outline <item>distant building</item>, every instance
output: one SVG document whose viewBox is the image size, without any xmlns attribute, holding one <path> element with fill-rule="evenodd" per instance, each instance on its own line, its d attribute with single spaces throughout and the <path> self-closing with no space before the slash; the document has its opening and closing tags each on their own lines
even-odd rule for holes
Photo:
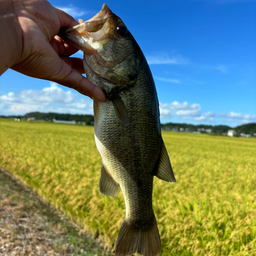
<svg viewBox="0 0 256 256">
<path fill-rule="evenodd" d="M 27 121 L 35 121 L 36 120 L 35 117 L 31 117 L 27 118 Z"/>
<path fill-rule="evenodd" d="M 74 120 L 70 121 L 60 120 L 53 119 L 53 122 L 56 123 L 69 124 L 76 124 L 76 121 Z"/>
<path fill-rule="evenodd" d="M 201 132 L 204 133 L 212 133 L 212 129 L 200 128 L 198 128 L 197 130 L 200 134 Z"/>
<path fill-rule="evenodd" d="M 234 130 L 228 130 L 228 131 L 227 135 L 231 137 L 235 136 L 236 135 L 236 131 Z"/>
<path fill-rule="evenodd" d="M 252 136 L 250 134 L 240 133 L 240 136 L 243 137 L 248 138 Z"/>
</svg>

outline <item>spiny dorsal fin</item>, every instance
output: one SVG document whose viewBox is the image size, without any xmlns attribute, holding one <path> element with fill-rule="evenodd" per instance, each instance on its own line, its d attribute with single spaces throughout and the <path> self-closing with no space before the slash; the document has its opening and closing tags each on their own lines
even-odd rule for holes
<svg viewBox="0 0 256 256">
<path fill-rule="evenodd" d="M 113 197 L 118 195 L 119 189 L 119 184 L 115 182 L 111 175 L 109 173 L 102 164 L 101 172 L 100 183 L 99 182 L 100 192 L 103 194 L 107 196 L 111 196 Z"/>
<path fill-rule="evenodd" d="M 165 147 L 164 142 L 162 142 L 162 146 L 159 158 L 158 171 L 157 169 L 156 177 L 165 181 L 172 182 L 176 182 L 169 158 L 167 151 Z"/>
</svg>

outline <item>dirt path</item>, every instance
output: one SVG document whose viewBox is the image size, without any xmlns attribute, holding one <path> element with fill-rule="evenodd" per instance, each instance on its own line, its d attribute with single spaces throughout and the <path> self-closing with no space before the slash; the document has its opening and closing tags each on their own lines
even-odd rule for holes
<svg viewBox="0 0 256 256">
<path fill-rule="evenodd" d="M 79 230 L 69 219 L 65 217 L 25 186 L 6 171 L 0 167 L 0 256 L 7 256 L 21 255 L 32 256 L 52 256 L 59 255 L 63 256 L 68 255 L 87 255 L 91 256 L 110 255 L 103 253 L 99 243 L 87 235 L 84 234 L 80 235 Z"/>
</svg>

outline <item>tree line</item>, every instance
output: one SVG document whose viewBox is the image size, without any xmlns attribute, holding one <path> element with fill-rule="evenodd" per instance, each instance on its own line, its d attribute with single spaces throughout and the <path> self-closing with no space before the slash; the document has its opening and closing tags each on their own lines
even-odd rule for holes
<svg viewBox="0 0 256 256">
<path fill-rule="evenodd" d="M 211 125 L 205 125 L 201 124 L 199 125 L 195 125 L 183 123 L 165 123 L 167 124 L 162 124 L 162 129 L 167 130 L 179 131 L 192 132 L 199 131 L 202 133 L 209 133 L 221 135 L 223 134 L 227 134 L 228 130 L 235 130 L 237 134 L 241 134 L 241 133 L 253 135 L 256 133 L 256 123 L 250 123 L 234 127 L 233 128 L 229 126 L 225 125 L 215 125 L 217 126 Z"/>
<path fill-rule="evenodd" d="M 58 120 L 72 121 L 76 121 L 76 123 L 84 123 L 87 125 L 93 125 L 94 123 L 94 117 L 93 115 L 73 114 L 63 113 L 65 114 L 52 112 L 47 113 L 37 112 L 30 112 L 22 116 L 6 116 L 9 118 L 19 118 L 25 120 L 26 120 L 29 118 L 35 118 L 35 120 L 52 121 L 53 119 Z"/>
<path fill-rule="evenodd" d="M 256 123 L 250 123 L 238 126 L 233 128 L 229 126 L 225 125 L 215 125 L 217 126 L 209 125 L 205 125 L 203 124 L 197 125 L 182 123 L 173 123 L 169 122 L 171 123 L 166 123 L 161 125 L 164 130 L 182 131 L 187 132 L 199 131 L 202 133 L 225 134 L 230 130 L 235 130 L 239 134 L 243 133 L 252 135 L 256 134 Z M 14 118 L 27 119 L 33 117 L 37 120 L 52 121 L 53 119 L 58 120 L 73 121 L 73 119 L 77 123 L 85 123 L 88 125 L 94 125 L 94 116 L 92 115 L 75 114 L 48 112 L 50 113 L 34 112 L 30 112 L 22 116 L 1 116 L 3 117 Z"/>
</svg>

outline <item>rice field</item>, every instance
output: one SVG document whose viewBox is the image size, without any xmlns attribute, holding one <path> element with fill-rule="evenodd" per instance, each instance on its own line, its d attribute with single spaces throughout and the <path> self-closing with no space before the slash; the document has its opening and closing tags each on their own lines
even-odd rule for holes
<svg viewBox="0 0 256 256">
<path fill-rule="evenodd" d="M 154 178 L 153 203 L 162 243 L 162 256 L 177 255 L 190 256 L 199 255 L 230 255 L 243 256 L 256 255 L 256 139 L 251 139 L 169 132 L 163 132 L 163 136 L 172 164 L 177 182 L 172 184 Z M 56 124 L 41 122 L 16 122 L 12 120 L 0 119 L 0 166 L 8 170 L 75 221 L 85 231 L 97 236 L 105 242 L 106 247 L 113 248 L 118 234 L 119 229 L 125 215 L 125 209 L 123 197 L 121 191 L 117 197 L 112 198 L 101 195 L 98 188 L 101 165 L 101 159 L 96 149 L 93 132 L 93 127 L 87 126 Z"/>
</svg>

